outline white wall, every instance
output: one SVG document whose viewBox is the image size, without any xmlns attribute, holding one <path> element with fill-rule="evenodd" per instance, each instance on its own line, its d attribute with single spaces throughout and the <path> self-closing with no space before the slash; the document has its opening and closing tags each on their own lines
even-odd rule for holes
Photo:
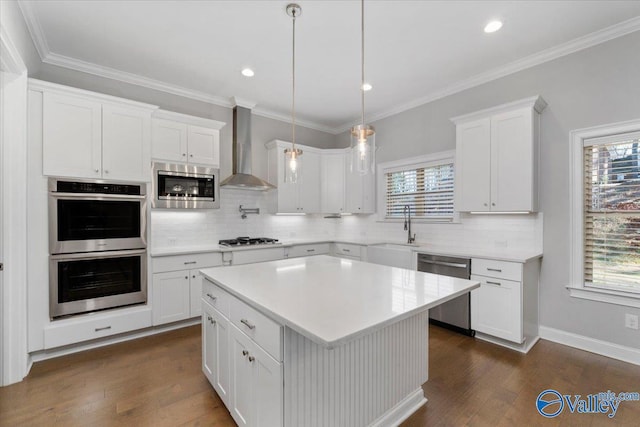
<svg viewBox="0 0 640 427">
<path fill-rule="evenodd" d="M 383 162 L 455 148 L 455 128 L 448 118 L 535 95 L 540 95 L 549 103 L 541 117 L 540 211 L 544 213 L 544 255 L 541 274 L 540 317 L 542 325 L 591 338 L 640 349 L 640 335 L 638 331 L 624 328 L 624 313 L 640 314 L 638 309 L 572 298 L 568 295 L 570 250 L 569 171 L 569 131 L 576 129 L 640 118 L 640 31 L 628 35 L 453 95 L 373 123 L 377 130 L 376 141 L 379 146 L 377 160 Z M 348 146 L 348 133 L 338 135 L 337 146 Z M 367 231 L 376 226 L 364 221 L 361 227 Z M 486 224 L 494 224 L 494 218 L 486 217 Z M 374 232 L 386 229 L 386 224 Z M 464 228 L 469 220 L 463 218 Z"/>
</svg>

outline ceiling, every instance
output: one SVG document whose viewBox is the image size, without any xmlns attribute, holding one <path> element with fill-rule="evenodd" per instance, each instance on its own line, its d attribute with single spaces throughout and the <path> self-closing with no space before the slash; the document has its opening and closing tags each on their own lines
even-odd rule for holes
<svg viewBox="0 0 640 427">
<path fill-rule="evenodd" d="M 292 22 L 285 12 L 286 1 L 21 1 L 21 8 L 43 61 L 227 106 L 233 96 L 257 103 L 256 111 L 263 115 L 287 119 L 291 109 L 291 60 Z M 366 109 L 369 119 L 382 117 L 633 31 L 640 30 L 640 1 L 370 1 L 365 2 L 366 48 L 366 78 L 374 87 L 366 96 Z M 299 0 L 303 14 L 297 21 L 296 112 L 302 124 L 335 133 L 346 129 L 358 119 L 360 112 L 360 1 Z M 504 29 L 492 34 L 483 33 L 483 26 L 495 17 L 504 21 Z M 249 66 L 257 73 L 251 78 L 243 77 L 239 71 Z"/>
</svg>

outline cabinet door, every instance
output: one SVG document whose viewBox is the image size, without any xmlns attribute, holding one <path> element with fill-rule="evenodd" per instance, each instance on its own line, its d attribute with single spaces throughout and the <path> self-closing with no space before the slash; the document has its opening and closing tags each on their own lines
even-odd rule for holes
<svg viewBox="0 0 640 427">
<path fill-rule="evenodd" d="M 249 361 L 249 357 L 252 346 L 250 339 L 234 326 L 230 324 L 230 369 L 231 379 L 230 383 L 231 401 L 231 414 L 236 423 L 240 426 L 252 426 L 254 422 L 252 415 L 256 403 L 253 396 L 253 387 L 252 383 L 253 377 L 252 367 L 253 363 Z"/>
<path fill-rule="evenodd" d="M 229 322 L 218 312 L 207 304 L 203 303 L 204 308 L 202 316 L 203 340 L 202 354 L 203 372 L 227 407 L 229 404 L 230 377 L 229 362 Z"/>
<path fill-rule="evenodd" d="M 472 329 L 490 335 L 518 343 L 523 343 L 522 300 L 521 282 L 517 282 L 508 280 L 472 275 L 471 280 L 480 281 L 481 287 L 471 292 L 471 311 Z"/>
<path fill-rule="evenodd" d="M 300 179 L 300 184 L 298 188 L 299 195 L 298 200 L 298 207 L 300 212 L 312 213 L 316 213 L 320 212 L 320 205 L 321 169 L 320 154 L 307 151 L 303 153 L 303 162 L 302 173 Z"/>
<path fill-rule="evenodd" d="M 273 176 L 277 176 L 277 206 L 275 212 L 280 213 L 298 213 L 300 212 L 298 204 L 298 183 L 293 184 L 285 182 L 285 177 L 284 168 L 286 167 L 284 159 L 284 148 L 277 147 L 275 157 L 276 155 L 275 161 L 270 162 L 270 166 L 277 168 Z M 305 164 L 304 154 L 299 160 L 302 170 L 304 170 Z M 270 171 L 270 176 L 272 175 Z"/>
<path fill-rule="evenodd" d="M 345 198 L 345 188 L 344 184 L 345 176 L 345 157 L 342 153 L 336 154 L 323 154 L 322 159 L 322 196 L 321 200 L 323 213 L 340 213 L 345 212 L 344 208 Z"/>
<path fill-rule="evenodd" d="M 77 177 L 82 178 L 101 178 L 102 115 L 102 103 L 81 98 L 44 92 L 43 100 L 43 174 L 47 175 Z"/>
<path fill-rule="evenodd" d="M 199 316 L 202 312 L 202 303 L 201 303 L 203 284 L 203 278 L 198 269 L 193 269 L 189 271 L 190 281 L 190 317 L 194 317 Z"/>
<path fill-rule="evenodd" d="M 187 125 L 182 123 L 160 119 L 153 119 L 152 130 L 152 157 L 155 159 L 173 161 L 178 161 L 187 162 Z"/>
<path fill-rule="evenodd" d="M 161 273 L 153 274 L 153 324 L 156 325 L 182 320 L 190 317 L 190 293 L 189 270 L 175 272 Z"/>
<path fill-rule="evenodd" d="M 253 371 L 253 395 L 255 410 L 252 419 L 255 426 L 272 427 L 283 426 L 283 375 L 282 364 L 278 362 L 267 354 L 264 350 L 253 343 L 253 347 L 250 352 L 250 356 L 254 357 L 251 368 Z"/>
<path fill-rule="evenodd" d="M 491 210 L 498 211 L 534 211 L 532 190 L 534 173 L 533 144 L 533 111 L 529 108 L 494 115 L 491 120 Z"/>
<path fill-rule="evenodd" d="M 363 196 L 364 179 L 366 175 L 362 175 L 351 168 L 351 157 L 348 150 L 345 159 L 345 211 L 352 213 L 362 213 L 364 205 L 364 194 Z"/>
<path fill-rule="evenodd" d="M 150 139 L 151 121 L 149 112 L 120 106 L 104 105 L 102 110 L 103 118 L 103 139 L 102 154 L 103 174 L 104 178 L 147 182 L 151 180 L 150 169 Z"/>
<path fill-rule="evenodd" d="M 487 119 L 462 124 L 457 126 L 456 133 L 455 194 L 455 211 L 489 211 L 491 183 L 491 120 Z"/>
<path fill-rule="evenodd" d="M 218 168 L 220 163 L 219 158 L 219 131 L 203 127 L 188 125 L 188 162 L 212 166 Z"/>
</svg>

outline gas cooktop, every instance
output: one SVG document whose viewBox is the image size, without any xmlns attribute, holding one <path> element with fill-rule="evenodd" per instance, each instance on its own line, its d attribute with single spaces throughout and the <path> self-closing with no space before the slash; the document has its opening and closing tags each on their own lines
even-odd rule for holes
<svg viewBox="0 0 640 427">
<path fill-rule="evenodd" d="M 277 239 L 262 237 L 257 238 L 245 237 L 238 237 L 234 239 L 229 239 L 219 240 L 219 245 L 228 247 L 239 246 L 244 246 L 271 245 L 277 245 L 281 244 Z"/>
</svg>

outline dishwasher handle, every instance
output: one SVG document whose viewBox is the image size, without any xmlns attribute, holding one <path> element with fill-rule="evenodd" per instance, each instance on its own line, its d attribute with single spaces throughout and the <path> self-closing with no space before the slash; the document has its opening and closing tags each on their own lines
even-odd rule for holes
<svg viewBox="0 0 640 427">
<path fill-rule="evenodd" d="M 431 264 L 445 266 L 457 268 L 468 268 L 468 265 L 464 263 L 456 263 L 440 261 L 431 260 L 419 259 L 419 263 Z"/>
</svg>

